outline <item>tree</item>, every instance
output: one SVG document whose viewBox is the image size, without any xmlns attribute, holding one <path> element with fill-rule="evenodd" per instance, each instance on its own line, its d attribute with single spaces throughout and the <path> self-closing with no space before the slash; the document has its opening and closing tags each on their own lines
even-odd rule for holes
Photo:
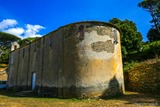
<svg viewBox="0 0 160 107">
<path fill-rule="evenodd" d="M 3 62 L 7 63 L 8 61 L 10 49 L 10 46 L 12 42 L 20 40 L 21 39 L 16 36 L 11 34 L 10 34 L 2 32 L 0 32 L 0 62 Z"/>
<path fill-rule="evenodd" d="M 158 30 L 154 28 L 152 28 L 148 31 L 147 35 L 147 39 L 148 37 L 149 42 L 152 42 L 160 40 L 160 38 Z"/>
<path fill-rule="evenodd" d="M 21 45 L 19 46 L 23 46 L 28 44 L 34 41 L 39 38 L 41 37 L 27 37 L 29 38 L 24 38 L 26 39 L 20 40 L 18 43 Z"/>
<path fill-rule="evenodd" d="M 34 41 L 40 37 L 31 37 L 33 38 L 29 37 L 22 40 L 18 37 L 14 35 L 2 32 L 0 32 L 0 62 L 7 63 L 8 63 L 10 50 L 10 45 L 11 47 L 12 42 L 17 41 L 20 45 L 21 46 L 27 45 L 28 44 Z"/>
<path fill-rule="evenodd" d="M 14 35 L 8 33 L 2 32 L 0 32 L 0 46 L 7 46 L 11 44 L 11 42 L 17 41 L 22 39 L 20 39 L 20 38 Z"/>
<path fill-rule="evenodd" d="M 142 37 L 141 33 L 137 31 L 137 28 L 134 22 L 127 20 L 122 21 L 116 18 L 114 18 L 109 21 L 110 23 L 115 25 L 120 28 L 121 32 L 121 36 L 120 39 L 121 37 L 122 52 L 123 58 L 127 58 L 127 54 L 128 55 L 135 52 L 139 51 L 141 47 L 142 41 Z"/>
<path fill-rule="evenodd" d="M 158 0 L 144 0 L 138 4 L 138 6 L 144 9 L 150 13 L 152 17 L 152 20 L 150 22 L 155 24 L 152 26 L 154 29 L 158 29 L 157 30 L 160 34 L 160 1 Z"/>
</svg>

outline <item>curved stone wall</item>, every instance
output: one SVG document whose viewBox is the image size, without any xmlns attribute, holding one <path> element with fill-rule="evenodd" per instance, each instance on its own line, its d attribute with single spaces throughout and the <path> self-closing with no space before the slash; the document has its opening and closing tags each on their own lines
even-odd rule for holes
<svg viewBox="0 0 160 107">
<path fill-rule="evenodd" d="M 123 80 L 122 61 L 121 52 L 120 39 L 120 35 L 119 31 L 115 28 L 105 24 L 101 23 L 77 23 L 79 24 L 75 24 L 64 27 L 65 36 L 64 41 L 64 73 L 66 85 L 65 87 L 75 87 L 73 94 L 79 97 L 92 97 L 114 95 L 123 93 L 124 84 Z"/>
<path fill-rule="evenodd" d="M 107 23 L 101 22 L 80 22 L 64 26 L 46 35 L 34 42 L 28 45 L 15 50 L 11 52 L 9 65 L 8 70 L 9 75 L 8 80 L 9 87 L 18 90 L 16 91 L 25 90 L 33 90 L 37 91 L 41 94 L 46 95 L 46 94 L 54 97 L 70 98 L 72 97 L 79 98 L 86 98 L 112 96 L 122 94 L 124 90 L 124 86 L 122 62 L 121 50 L 120 39 L 120 34 L 116 27 Z M 35 77 L 33 78 L 33 73 Z"/>
</svg>

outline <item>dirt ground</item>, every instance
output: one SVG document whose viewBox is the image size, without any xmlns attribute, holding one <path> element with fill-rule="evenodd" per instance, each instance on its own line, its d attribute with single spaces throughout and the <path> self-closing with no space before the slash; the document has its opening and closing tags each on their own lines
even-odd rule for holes
<svg viewBox="0 0 160 107">
<path fill-rule="evenodd" d="M 0 64 L 0 80 L 7 80 L 7 73 L 6 72 L 7 64 Z"/>
<path fill-rule="evenodd" d="M 106 99 L 82 99 L 84 100 L 76 99 L 65 99 L 49 98 L 31 97 L 19 97 L 14 94 L 16 93 L 7 93 L 3 91 L 0 91 L 0 107 L 140 107 L 146 106 L 144 107 L 155 107 L 160 106 L 160 95 L 146 94 L 139 93 L 133 92 L 126 92 L 124 96 L 114 98 Z"/>
</svg>

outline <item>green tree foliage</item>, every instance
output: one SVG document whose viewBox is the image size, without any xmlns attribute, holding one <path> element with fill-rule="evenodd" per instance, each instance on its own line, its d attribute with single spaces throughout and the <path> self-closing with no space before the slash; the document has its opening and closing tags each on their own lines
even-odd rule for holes
<svg viewBox="0 0 160 107">
<path fill-rule="evenodd" d="M 145 10 L 150 12 L 154 6 L 157 6 L 157 2 L 158 4 L 159 0 L 142 0 L 142 1 L 138 3 L 138 6 L 145 9 Z"/>
<path fill-rule="evenodd" d="M 0 42 L 1 46 L 4 45 L 2 46 L 7 46 L 11 44 L 11 42 L 12 42 L 16 41 L 21 40 L 21 39 L 14 35 L 8 33 L 2 32 L 0 32 Z"/>
<path fill-rule="evenodd" d="M 151 42 L 155 41 L 160 40 L 159 32 L 156 30 L 158 29 L 152 28 L 148 31 L 147 36 L 148 39 L 150 43 Z"/>
<path fill-rule="evenodd" d="M 124 63 L 123 62 L 124 66 L 123 65 L 124 69 L 124 72 L 128 72 L 130 68 L 131 69 L 135 64 L 142 62 L 147 61 L 145 60 L 156 59 L 154 58 L 158 59 L 160 55 L 160 47 L 159 49 L 160 45 L 160 41 L 155 41 L 153 42 L 143 42 L 141 47 L 141 51 L 136 53 L 129 54 L 128 57 L 127 61 Z"/>
<path fill-rule="evenodd" d="M 41 37 L 29 37 L 27 38 L 26 38 L 22 40 L 21 39 L 18 43 L 21 45 L 19 46 L 24 46 L 38 39 L 39 38 Z"/>
<path fill-rule="evenodd" d="M 159 49 L 160 45 L 160 41 L 154 41 L 156 42 L 146 43 L 142 46 L 142 52 L 140 53 L 143 53 L 143 56 L 148 58 L 149 59 L 156 58 L 154 57 L 160 56 L 160 47 Z"/>
<path fill-rule="evenodd" d="M 121 32 L 121 40 L 122 50 L 123 60 L 125 60 L 129 54 L 139 51 L 141 47 L 142 41 L 142 37 L 141 33 L 137 31 L 137 28 L 134 22 L 127 20 L 122 21 L 116 18 L 114 18 L 109 21 L 109 22 L 115 25 L 120 28 Z"/>
<path fill-rule="evenodd" d="M 9 56 L 10 50 L 8 49 L 4 50 L 2 51 L 4 51 L 0 58 L 0 63 L 8 63 L 9 59 Z"/>
<path fill-rule="evenodd" d="M 150 13 L 152 17 L 152 20 L 150 22 L 155 24 L 152 26 L 153 28 L 158 30 L 159 34 L 160 32 L 160 1 L 158 0 L 143 0 L 137 5 L 140 7 L 144 9 Z"/>
<path fill-rule="evenodd" d="M 8 63 L 9 58 L 10 48 L 12 42 L 17 41 L 20 45 L 21 46 L 27 45 L 28 44 L 39 38 L 40 37 L 30 38 L 31 37 L 27 38 L 23 39 L 23 40 L 14 35 L 2 32 L 0 32 L 0 63 L 4 62 L 2 63 Z"/>
<path fill-rule="evenodd" d="M 0 62 L 7 63 L 8 63 L 10 48 L 10 46 L 12 42 L 20 40 L 20 38 L 19 38 L 14 35 L 2 32 L 0 32 Z"/>
</svg>

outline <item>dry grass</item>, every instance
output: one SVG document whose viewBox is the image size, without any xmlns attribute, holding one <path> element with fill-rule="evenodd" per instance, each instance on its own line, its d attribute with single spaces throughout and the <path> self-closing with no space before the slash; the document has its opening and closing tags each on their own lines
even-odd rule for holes
<svg viewBox="0 0 160 107">
<path fill-rule="evenodd" d="M 129 88 L 135 91 L 145 92 L 150 93 L 150 92 L 155 93 L 160 93 L 160 89 L 159 91 L 160 85 L 160 60 L 158 59 L 150 59 L 152 60 L 148 60 L 138 64 L 135 66 L 130 70 L 129 70 L 128 74 L 129 74 L 128 76 L 129 80 L 128 84 Z"/>
<path fill-rule="evenodd" d="M 130 107 L 145 106 L 154 107 L 160 105 L 159 99 L 160 98 L 155 95 L 149 95 L 132 92 L 125 92 L 127 93 L 123 96 L 115 98 L 109 99 L 82 99 L 84 100 L 76 99 L 66 99 L 48 98 L 30 97 L 18 97 L 13 94 L 15 93 L 8 93 L 0 91 L 0 107 Z"/>
<path fill-rule="evenodd" d="M 4 68 L 8 66 L 8 64 L 0 64 L 0 68 Z"/>
<path fill-rule="evenodd" d="M 7 80 L 7 76 L 6 69 L 8 65 L 6 64 L 0 64 L 0 80 Z"/>
</svg>

